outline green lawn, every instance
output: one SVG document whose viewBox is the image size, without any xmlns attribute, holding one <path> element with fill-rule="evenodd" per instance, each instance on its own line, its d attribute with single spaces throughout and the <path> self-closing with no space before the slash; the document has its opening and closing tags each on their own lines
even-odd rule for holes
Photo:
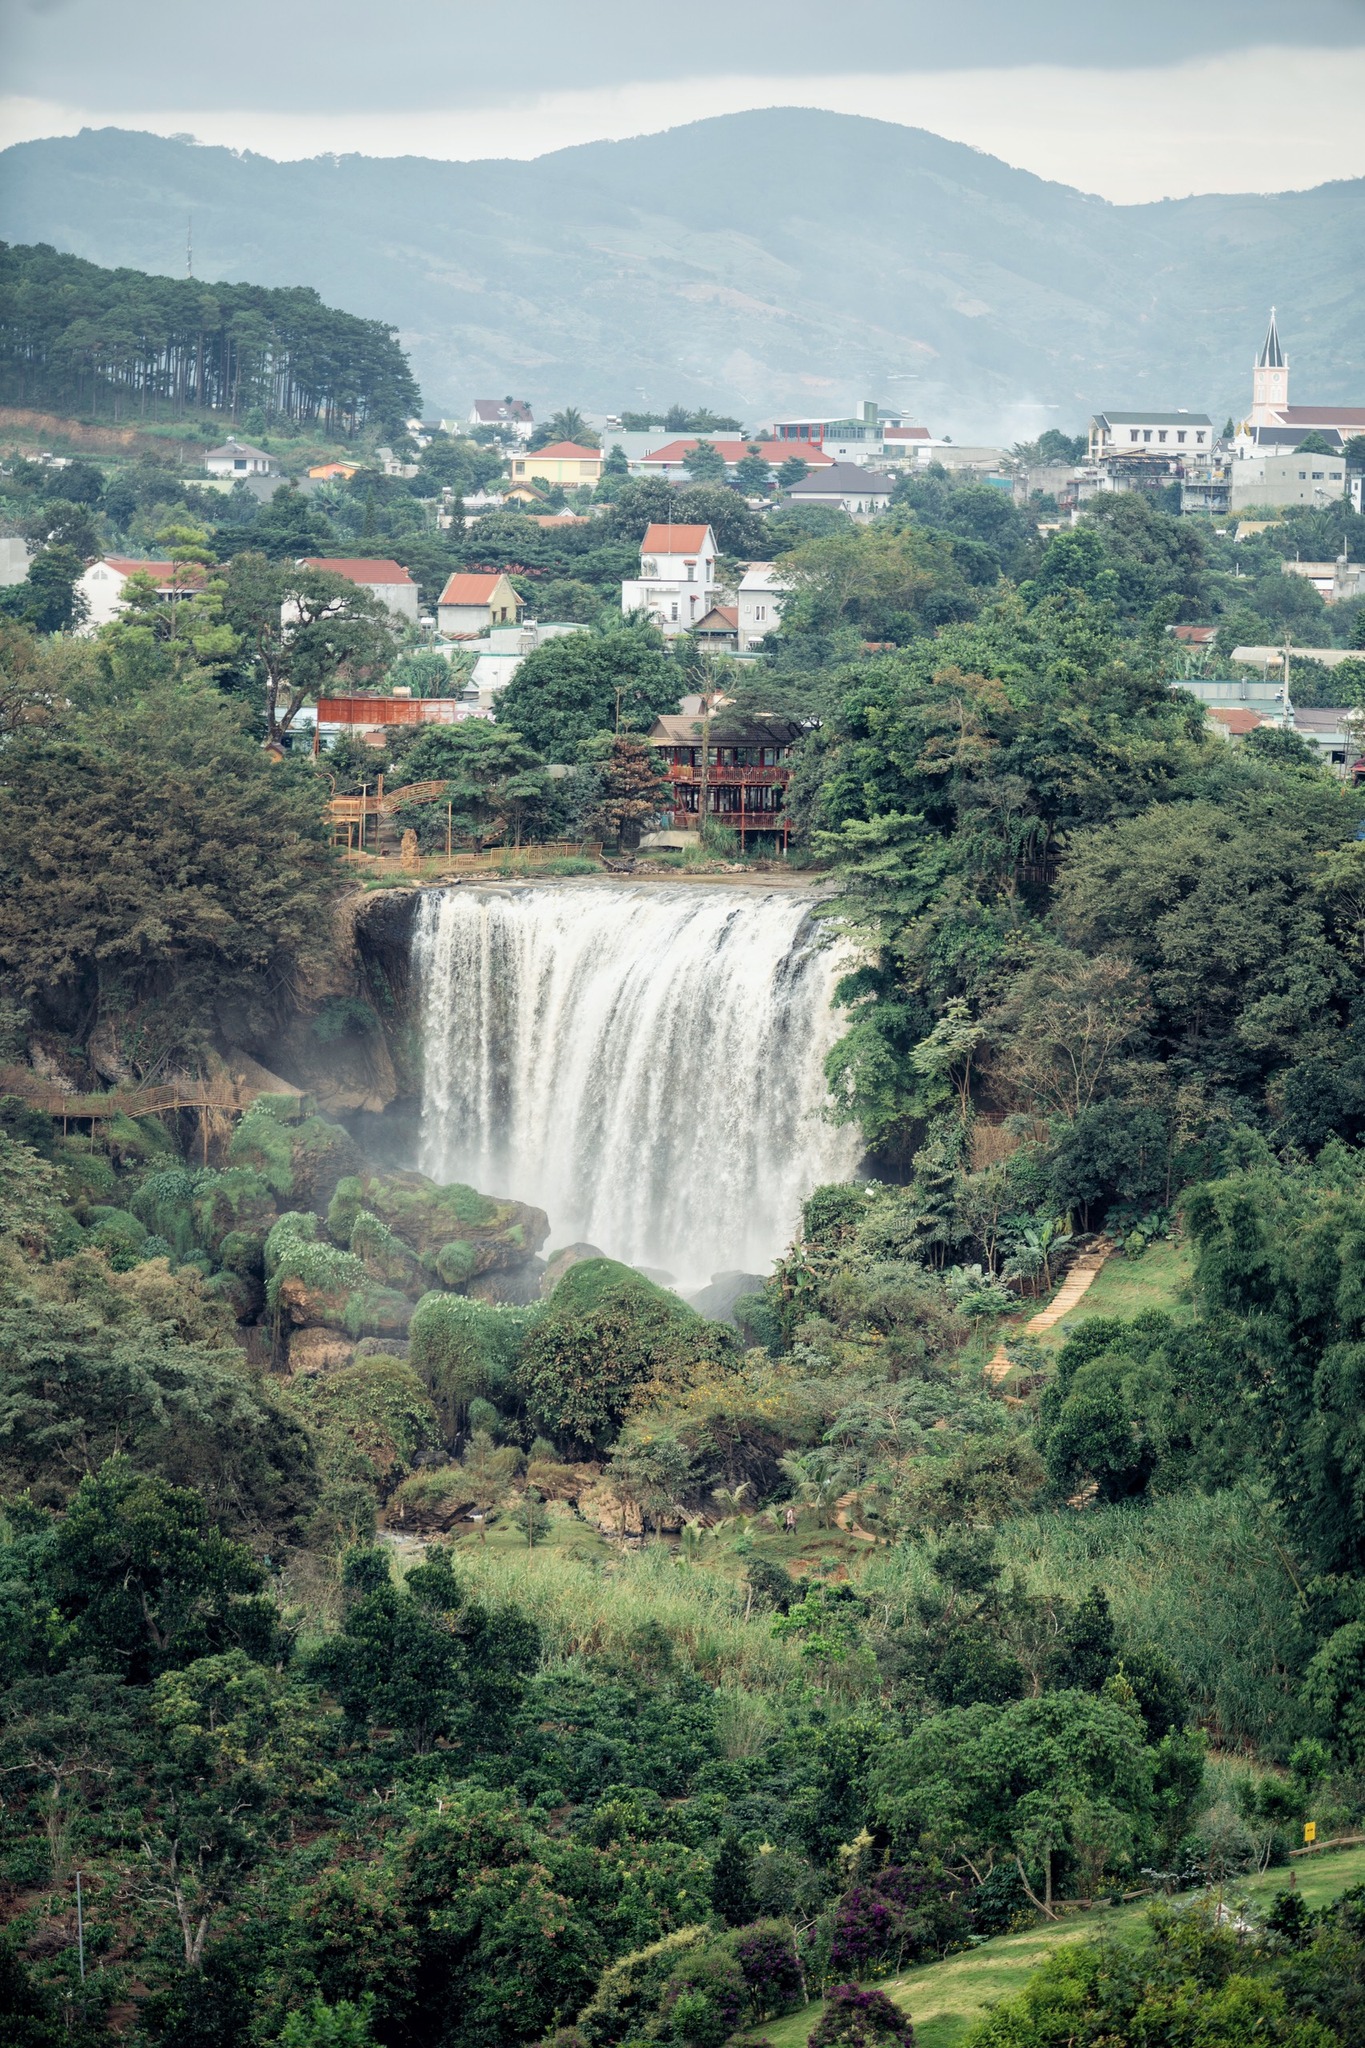
<svg viewBox="0 0 1365 2048">
<path fill-rule="evenodd" d="M 1132 1317 L 1145 1310 L 1158 1310 L 1178 1316 L 1188 1312 L 1187 1292 L 1193 1262 L 1187 1245 L 1158 1240 L 1139 1258 L 1132 1260 L 1116 1255 L 1106 1261 L 1077 1307 L 1051 1330 L 1039 1334 L 1039 1342 L 1047 1349 L 1056 1349 L 1076 1327 L 1091 1316 Z"/>
<path fill-rule="evenodd" d="M 986 2007 L 1018 1992 L 1033 1969 L 1057 1946 L 1102 1931 L 1130 1941 L 1144 1938 L 1147 1904 L 1137 1903 L 1119 1908 L 1098 1908 L 1071 1916 L 1056 1926 L 1043 1925 L 987 1942 L 975 1949 L 880 1982 L 880 1986 L 913 2019 L 917 2048 L 957 2048 Z M 1320 1905 L 1365 1878 L 1365 1846 L 1298 1861 L 1295 1867 L 1296 1884 L 1309 1905 Z M 820 2010 L 814 2003 L 802 2011 L 751 2030 L 748 2040 L 762 2039 L 776 2048 L 802 2048 Z M 1288 1883 L 1288 1873 L 1281 1868 L 1228 1888 L 1236 1897 L 1267 1898 Z"/>
</svg>

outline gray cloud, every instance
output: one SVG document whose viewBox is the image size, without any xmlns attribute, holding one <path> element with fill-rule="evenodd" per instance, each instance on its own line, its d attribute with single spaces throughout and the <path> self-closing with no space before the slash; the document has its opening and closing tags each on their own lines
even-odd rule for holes
<svg viewBox="0 0 1365 2048">
<path fill-rule="evenodd" d="M 497 9 L 479 0 L 406 0 L 381 11 L 365 0 L 244 0 L 228 11 L 194 0 L 168 12 L 162 0 L 124 0 L 115 11 L 103 0 L 0 0 L 0 55 L 7 92 L 104 111 L 132 107 L 385 108 L 494 105 L 517 94 L 657 78 L 663 96 L 671 78 L 724 71 L 800 77 L 838 72 L 1019 64 L 1160 65 L 1261 43 L 1338 46 L 1365 44 L 1365 0 L 1213 0 L 1148 0 L 1141 7 L 1072 0 L 862 0 L 836 13 L 825 0 L 692 0 L 686 35 L 675 35 L 636 0 L 520 0 Z"/>
</svg>

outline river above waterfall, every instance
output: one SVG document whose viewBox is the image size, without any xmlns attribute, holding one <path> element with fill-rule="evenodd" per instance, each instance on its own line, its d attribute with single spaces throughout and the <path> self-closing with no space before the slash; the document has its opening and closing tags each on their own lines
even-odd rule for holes
<svg viewBox="0 0 1365 2048">
<path fill-rule="evenodd" d="M 804 1195 L 820 1182 L 852 1176 L 860 1153 L 856 1135 L 827 1121 L 823 1058 L 843 1029 L 831 998 L 842 964 L 813 916 L 814 897 L 793 888 L 639 881 L 451 888 L 424 893 L 413 940 L 423 1039 L 422 1168 L 434 1176 L 538 1204 L 550 1215 L 552 1246 L 583 1240 L 628 1263 L 668 1272 L 682 1289 L 701 1287 L 719 1271 L 765 1272 L 792 1237 Z"/>
</svg>

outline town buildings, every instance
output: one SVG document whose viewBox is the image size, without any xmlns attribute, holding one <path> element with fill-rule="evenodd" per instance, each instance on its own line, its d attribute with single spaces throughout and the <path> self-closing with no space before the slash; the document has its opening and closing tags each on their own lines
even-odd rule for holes
<svg viewBox="0 0 1365 2048">
<path fill-rule="evenodd" d="M 721 707 L 710 721 L 695 711 L 658 717 L 648 739 L 659 751 L 670 784 L 669 817 L 674 831 L 697 832 L 707 819 L 734 830 L 741 842 L 763 834 L 778 836 L 786 846 L 785 796 L 790 777 L 790 754 L 803 729 L 794 722 L 775 718 L 738 718 Z"/>
<path fill-rule="evenodd" d="M 503 572 L 456 572 L 449 577 L 438 599 L 437 614 L 438 631 L 446 638 L 465 638 L 484 634 L 494 627 L 516 627 L 521 623 L 524 605 L 509 579 Z"/>
<path fill-rule="evenodd" d="M 692 436 L 673 440 L 648 452 L 638 464 L 640 475 L 687 478 L 689 461 L 698 447 L 704 444 L 715 450 L 725 462 L 727 471 L 732 472 L 750 455 L 758 454 L 774 469 L 797 453 L 811 466 L 831 466 L 835 458 L 816 447 L 796 451 L 770 438 L 748 440 L 725 437 Z"/>
<path fill-rule="evenodd" d="M 668 638 L 691 629 L 722 597 L 716 574 L 717 544 L 709 525 L 651 524 L 642 541 L 639 577 L 623 582 L 621 600 L 623 614 L 645 612 Z"/>
<path fill-rule="evenodd" d="M 419 619 L 419 588 L 407 570 L 395 561 L 384 558 L 304 558 L 301 566 L 338 575 L 377 598 L 395 617 L 415 626 Z"/>
<path fill-rule="evenodd" d="M 888 508 L 894 488 L 894 479 L 854 463 L 838 462 L 827 468 L 812 469 L 798 482 L 791 485 L 787 494 L 792 502 L 816 504 L 842 511 L 858 523 L 865 523 Z"/>
<path fill-rule="evenodd" d="M 813 453 L 821 453 L 835 461 L 868 467 L 887 460 L 913 459 L 919 451 L 928 449 L 932 441 L 929 430 L 912 422 L 902 414 L 882 408 L 873 401 L 864 401 L 856 415 L 814 416 L 774 420 L 766 434 L 780 444 L 783 457 L 798 453 L 810 461 Z"/>
<path fill-rule="evenodd" d="M 230 437 L 224 444 L 209 451 L 203 460 L 207 475 L 219 478 L 243 478 L 276 474 L 278 465 L 268 453 Z"/>
<path fill-rule="evenodd" d="M 507 437 L 522 442 L 529 440 L 534 429 L 533 410 L 527 402 L 508 397 L 501 400 L 476 400 L 471 408 L 467 423 L 470 428 L 494 428 Z"/>
<path fill-rule="evenodd" d="M 557 484 L 570 489 L 584 484 L 594 485 L 600 481 L 605 461 L 604 451 L 570 442 L 558 442 L 537 451 L 513 457 L 510 466 L 513 482 Z"/>
</svg>

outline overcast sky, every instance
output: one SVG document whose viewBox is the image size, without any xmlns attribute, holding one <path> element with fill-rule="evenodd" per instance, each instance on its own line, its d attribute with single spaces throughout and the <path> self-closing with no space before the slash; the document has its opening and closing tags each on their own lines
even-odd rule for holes
<svg viewBox="0 0 1365 2048">
<path fill-rule="evenodd" d="M 973 144 L 1040 173 L 1125 201 L 1214 189 L 1282 189 L 1365 172 L 1365 0 L 895 0 L 701 0 L 660 12 L 630 0 L 390 0 L 237 0 L 233 8 L 149 0 L 0 0 L 0 143 L 114 123 L 294 157 L 332 150 L 453 157 L 530 156 L 568 144 L 665 128 L 702 115 L 773 104 L 816 105 L 906 122 Z"/>
</svg>

